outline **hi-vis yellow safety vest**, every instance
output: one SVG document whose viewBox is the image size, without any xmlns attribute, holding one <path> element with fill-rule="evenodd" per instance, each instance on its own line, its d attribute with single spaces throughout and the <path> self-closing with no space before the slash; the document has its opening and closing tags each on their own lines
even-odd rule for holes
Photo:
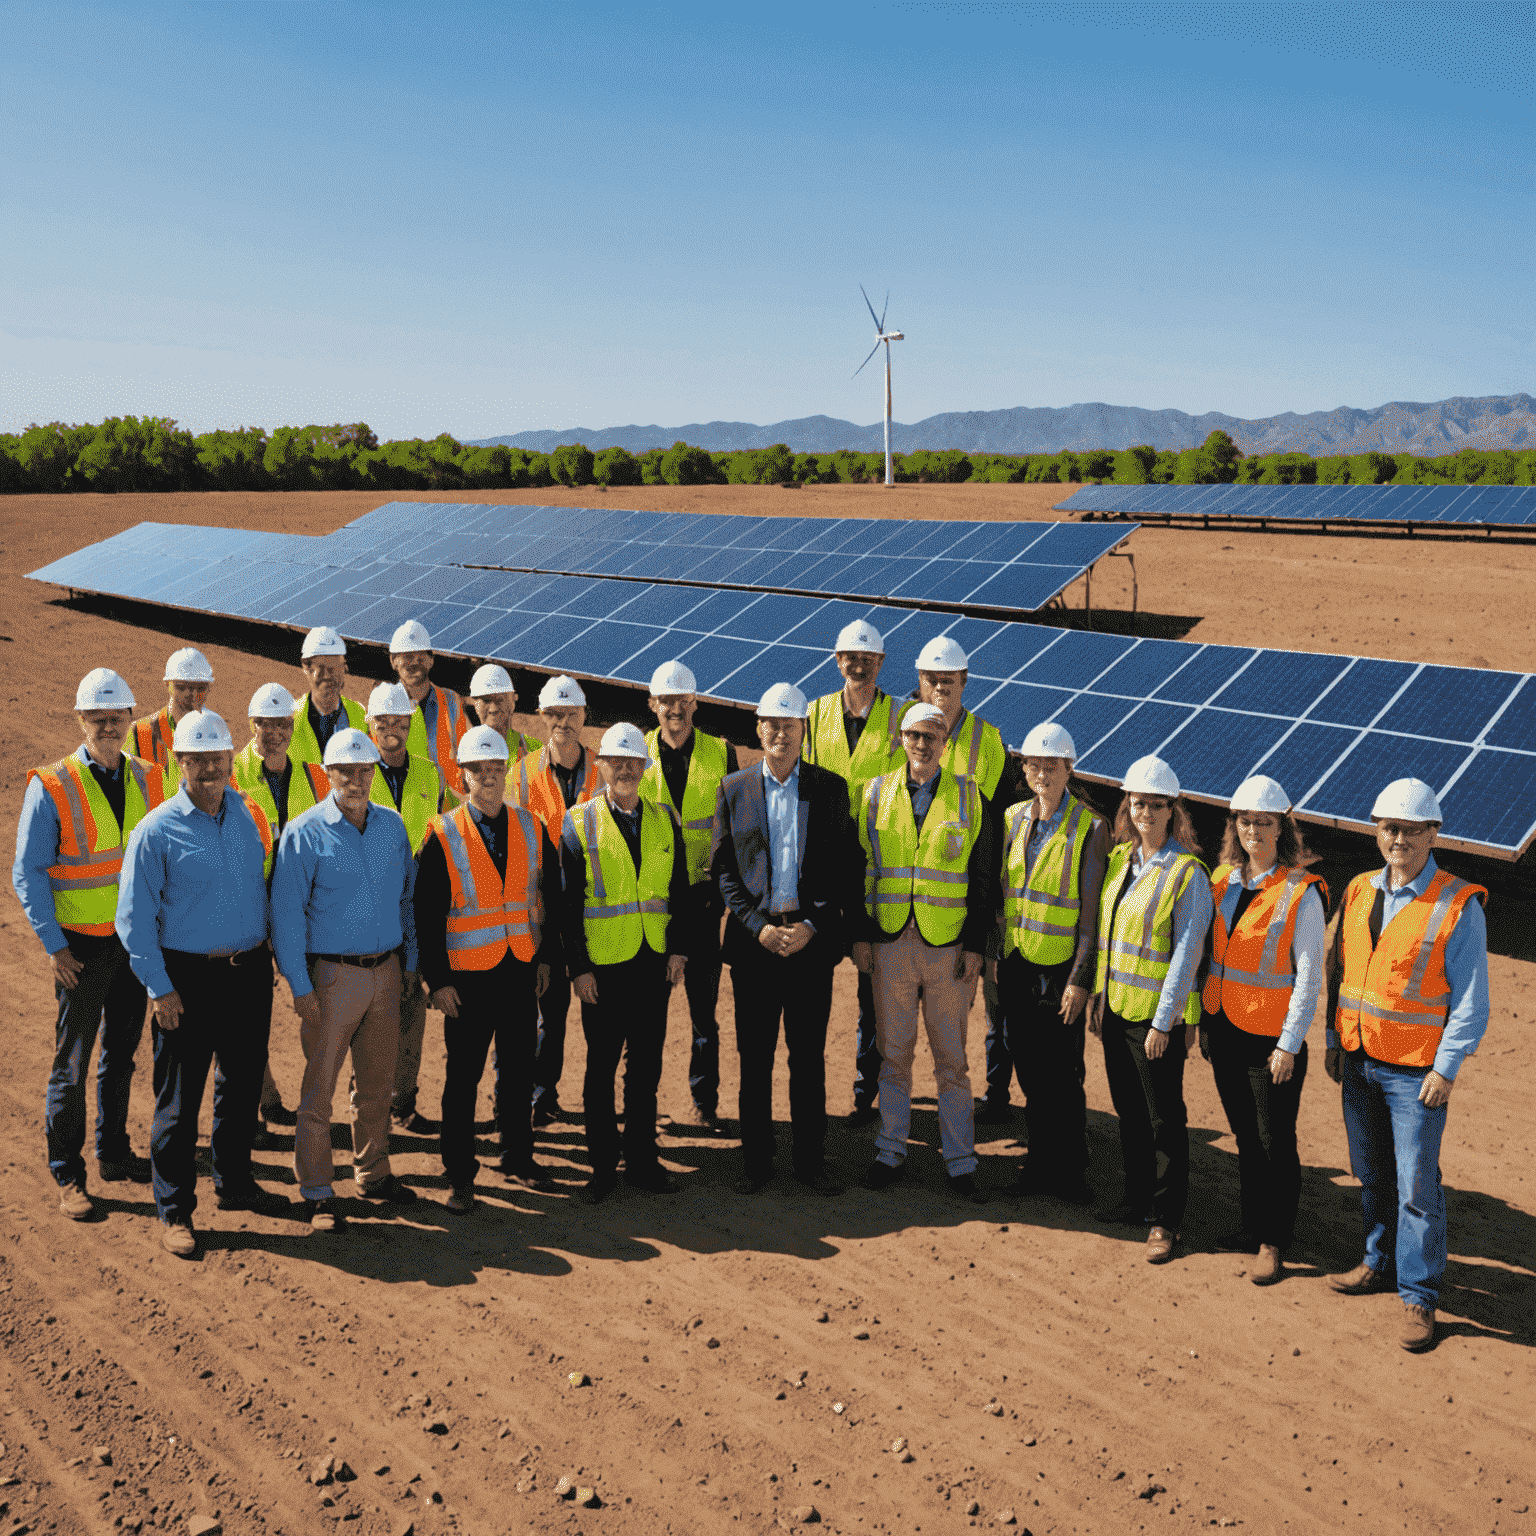
<svg viewBox="0 0 1536 1536">
<path fill-rule="evenodd" d="M 298 699 L 294 717 L 294 731 L 289 750 L 290 757 L 295 763 L 308 762 L 319 764 L 323 763 L 323 752 L 308 718 L 309 693 Z M 366 730 L 365 709 L 361 703 L 344 697 L 342 701 L 350 728 Z"/>
<path fill-rule="evenodd" d="M 898 769 L 906 762 L 899 735 L 898 712 L 891 696 L 877 690 L 862 733 L 852 753 L 848 750 L 841 691 L 816 699 L 810 706 L 802 752 L 803 760 L 836 773 L 849 782 L 852 813 L 857 814 L 862 784 L 873 777 Z"/>
<path fill-rule="evenodd" d="M 462 773 L 455 758 L 458 743 L 469 727 L 463 705 L 458 695 L 435 685 L 430 685 L 437 701 L 435 737 L 429 739 L 421 706 L 415 705 L 408 734 L 407 749 L 411 757 L 429 760 L 436 770 L 445 789 L 451 791 L 456 802 L 464 797 Z"/>
<path fill-rule="evenodd" d="M 127 837 L 146 814 L 165 800 L 163 772 L 156 762 L 123 754 L 125 810 L 121 829 L 92 771 L 74 754 L 52 765 L 30 771 L 27 779 L 37 776 L 54 802 L 60 825 L 58 852 L 49 873 L 56 919 L 64 930 L 100 937 L 113 933 L 123 853 Z"/>
<path fill-rule="evenodd" d="M 318 763 L 295 763 L 291 758 L 286 817 L 280 815 L 264 774 L 264 760 L 253 741 L 236 754 L 232 762 L 231 784 L 248 799 L 259 805 L 273 826 L 284 825 L 325 798 L 332 791 L 327 774 Z"/>
<path fill-rule="evenodd" d="M 886 934 L 900 934 L 911 912 L 923 937 L 932 945 L 950 945 L 959 940 L 965 922 L 968 884 L 967 862 L 981 829 L 982 801 L 975 782 L 942 769 L 921 831 L 917 828 L 903 770 L 874 777 L 862 790 L 863 804 L 857 824 L 866 856 L 865 896 L 866 910 Z"/>
<path fill-rule="evenodd" d="M 156 763 L 163 773 L 163 793 L 165 798 L 171 798 L 179 790 L 179 766 L 173 751 L 174 726 L 168 704 L 154 715 L 135 721 L 131 728 L 128 746 L 132 756 Z"/>
<path fill-rule="evenodd" d="M 679 835 L 674 812 L 651 801 L 641 799 L 641 860 L 638 875 L 629 848 L 614 820 L 606 794 L 568 811 L 565 826 L 572 828 L 588 863 L 583 923 L 588 956 L 594 964 L 618 964 L 634 957 L 644 943 L 657 953 L 665 954 L 675 839 Z"/>
<path fill-rule="evenodd" d="M 682 807 L 673 805 L 670 792 L 661 769 L 659 747 L 659 730 L 654 729 L 647 734 L 647 750 L 653 762 L 641 779 L 640 794 L 642 798 L 670 808 L 680 820 L 690 884 L 697 885 L 709 879 L 711 842 L 715 821 L 716 795 L 727 768 L 727 748 L 723 740 L 695 730 Z"/>
<path fill-rule="evenodd" d="M 964 710 L 948 738 L 941 760 L 941 766 L 958 776 L 968 777 L 976 782 L 984 798 L 989 800 L 995 795 L 1006 763 L 1007 753 L 998 729 L 989 723 L 979 720 L 970 710 Z M 916 701 L 903 702 L 900 713 L 902 719 Z"/>
<path fill-rule="evenodd" d="M 438 813 L 441 787 L 437 772 L 428 759 L 408 752 L 407 770 L 398 811 L 406 825 L 413 854 L 418 853 L 425 840 L 430 822 Z M 382 767 L 378 765 L 370 788 L 369 801 L 397 810 Z"/>
<path fill-rule="evenodd" d="M 543 916 L 539 885 L 543 831 L 534 816 L 517 806 L 508 806 L 508 841 L 505 879 L 501 878 L 466 805 L 446 815 L 433 817 L 428 831 L 441 841 L 450 880 L 451 900 L 446 926 L 446 947 L 451 970 L 492 970 L 508 951 L 525 964 L 533 961 L 539 945 Z"/>
<path fill-rule="evenodd" d="M 1027 833 L 1032 802 L 1028 801 L 1009 807 L 1005 815 L 1005 846 L 1002 864 L 1004 908 L 1003 955 L 1017 951 L 1034 964 L 1045 966 L 1061 964 L 1073 957 L 1081 906 L 1080 887 L 1082 857 L 1097 818 L 1070 793 L 1065 799 L 1061 823 L 1043 845 L 1032 869 L 1026 874 Z"/>
<path fill-rule="evenodd" d="M 1192 854 L 1182 853 L 1157 868 L 1152 877 L 1139 879 L 1116 908 L 1115 902 L 1128 875 L 1133 844 L 1120 843 L 1111 851 L 1100 901 L 1096 992 L 1105 992 L 1109 1008 L 1126 1021 L 1138 1022 L 1154 1018 L 1174 948 L 1172 926 L 1174 905 L 1191 880 L 1208 879 L 1203 863 Z M 1200 1021 L 1200 993 L 1193 988 L 1183 1005 L 1184 1022 L 1192 1026 Z M 1110 933 L 1110 915 L 1114 915 L 1114 933 Z"/>
</svg>

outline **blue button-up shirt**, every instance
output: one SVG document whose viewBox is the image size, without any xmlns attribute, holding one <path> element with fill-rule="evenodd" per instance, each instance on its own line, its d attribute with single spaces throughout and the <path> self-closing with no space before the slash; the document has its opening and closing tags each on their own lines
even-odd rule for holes
<svg viewBox="0 0 1536 1536">
<path fill-rule="evenodd" d="M 1276 1047 L 1292 1055 L 1297 1052 L 1314 1019 L 1324 983 L 1326 953 L 1325 916 L 1321 897 L 1316 888 L 1309 886 L 1302 894 L 1298 905 L 1290 958 L 1290 968 L 1295 978 L 1285 1019 Z M 1272 867 L 1250 881 L 1246 878 L 1243 867 L 1235 868 L 1226 880 L 1218 906 L 1229 931 L 1239 898 L 1244 888 L 1257 889 L 1275 872 Z"/>
<path fill-rule="evenodd" d="M 1198 869 L 1174 904 L 1172 919 L 1173 950 L 1151 1027 L 1165 1033 L 1184 1022 L 1183 1011 L 1192 990 L 1214 913 L 1210 884 L 1203 869 Z M 1155 854 L 1143 861 L 1139 842 L 1133 849 L 1127 894 L 1136 883 L 1188 851 L 1171 836 Z"/>
<path fill-rule="evenodd" d="M 418 969 L 413 899 L 415 868 L 409 838 L 398 812 L 371 803 L 361 832 L 346 819 L 333 794 L 289 822 L 278 847 L 271 892 L 271 929 L 278 967 L 297 998 L 312 992 L 305 956 L 312 953 L 370 955 L 405 946 L 405 971 Z"/>
<path fill-rule="evenodd" d="M 937 789 L 942 770 L 933 775 L 923 784 L 918 784 L 908 771 L 906 782 L 912 805 L 914 820 L 918 829 L 921 830 Z"/>
<path fill-rule="evenodd" d="M 799 763 L 797 759 L 787 778 L 781 783 L 764 760 L 762 767 L 769 835 L 771 870 L 770 913 L 793 912 L 799 907 L 798 884 L 800 865 L 799 832 Z"/>
<path fill-rule="evenodd" d="M 258 947 L 268 938 L 268 908 L 265 875 L 265 850 L 255 821 L 237 791 L 226 787 L 217 815 L 198 809 L 184 789 L 148 814 L 129 835 L 120 882 L 115 925 L 133 971 L 153 998 L 173 991 L 162 952 L 168 950 L 206 955 L 238 953 Z"/>
<path fill-rule="evenodd" d="M 1064 793 L 1054 814 L 1045 820 L 1035 820 L 1026 844 L 1025 855 L 1025 866 L 1026 878 L 1032 871 L 1034 865 L 1043 849 L 1062 824 L 1066 812 L 1068 796 Z"/>
</svg>

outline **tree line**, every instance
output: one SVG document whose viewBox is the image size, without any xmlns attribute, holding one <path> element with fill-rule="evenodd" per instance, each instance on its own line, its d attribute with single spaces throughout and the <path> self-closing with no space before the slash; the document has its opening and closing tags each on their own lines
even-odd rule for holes
<svg viewBox="0 0 1536 1536">
<path fill-rule="evenodd" d="M 884 480 L 884 455 L 844 449 L 829 453 L 795 453 L 786 445 L 716 453 L 680 441 L 636 455 L 616 446 L 595 452 L 580 443 L 561 445 L 548 454 L 504 446 L 475 447 L 448 436 L 380 442 L 366 423 L 276 428 L 235 427 L 195 435 L 168 418 L 124 416 L 95 424 L 35 423 L 19 434 L 0 434 L 0 492 L 298 490 L 453 491 L 550 487 L 728 484 L 868 483 Z M 1218 429 L 1198 449 L 1158 450 L 1153 447 L 1014 455 L 923 449 L 892 456 L 895 479 L 906 483 L 1437 484 L 1536 484 L 1536 451 L 1470 449 L 1439 457 L 1379 453 L 1314 457 L 1299 452 L 1246 456 Z"/>
</svg>

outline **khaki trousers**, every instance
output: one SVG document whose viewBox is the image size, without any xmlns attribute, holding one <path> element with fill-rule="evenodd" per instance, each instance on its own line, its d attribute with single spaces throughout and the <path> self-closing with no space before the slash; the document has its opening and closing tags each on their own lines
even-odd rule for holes
<svg viewBox="0 0 1536 1536">
<path fill-rule="evenodd" d="M 392 1091 L 392 1113 L 395 1119 L 402 1121 L 409 1120 L 416 1107 L 418 1081 L 424 1046 L 427 1006 L 426 995 L 422 988 L 418 972 L 403 972 L 399 1027 L 400 1035 Z"/>
<path fill-rule="evenodd" d="M 300 1024 L 305 1066 L 295 1137 L 295 1175 L 303 1199 L 331 1198 L 333 1170 L 330 1125 L 336 1085 L 347 1054 L 351 1052 L 354 1083 L 352 1098 L 353 1177 L 360 1192 L 383 1183 L 390 1176 L 389 1151 L 390 1105 L 399 1035 L 401 972 L 398 956 L 370 969 L 318 960 L 311 963 L 310 974 L 319 1003 L 319 1020 Z"/>
</svg>

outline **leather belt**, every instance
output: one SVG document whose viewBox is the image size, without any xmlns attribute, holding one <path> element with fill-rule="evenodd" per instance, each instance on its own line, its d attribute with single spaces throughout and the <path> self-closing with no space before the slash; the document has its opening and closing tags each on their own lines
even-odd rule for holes
<svg viewBox="0 0 1536 1536">
<path fill-rule="evenodd" d="M 372 955 L 350 955 L 317 953 L 309 957 L 316 961 L 325 961 L 335 964 L 367 969 L 376 968 L 395 956 L 397 952 L 392 950 Z"/>
<path fill-rule="evenodd" d="M 227 954 L 205 954 L 172 950 L 163 951 L 165 957 L 179 963 L 200 963 L 210 965 L 226 965 L 238 967 L 266 954 L 269 947 L 264 941 L 261 945 L 243 951 Z"/>
<path fill-rule="evenodd" d="M 767 914 L 766 920 L 769 925 L 780 927 L 793 927 L 805 919 L 798 909 L 793 911 Z"/>
</svg>

